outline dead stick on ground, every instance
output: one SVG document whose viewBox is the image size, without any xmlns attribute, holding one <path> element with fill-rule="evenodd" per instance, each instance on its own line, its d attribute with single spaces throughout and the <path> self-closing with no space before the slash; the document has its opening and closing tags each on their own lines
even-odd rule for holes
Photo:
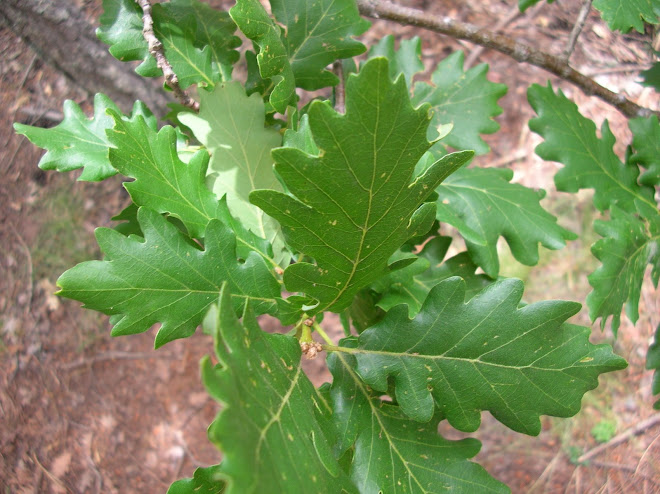
<svg viewBox="0 0 660 494">
<path fill-rule="evenodd" d="M 578 458 L 577 462 L 582 463 L 598 455 L 607 449 L 615 446 L 626 441 L 632 437 L 639 434 L 660 423 L 660 413 L 659 413 L 639 423 L 633 427 L 616 436 L 606 443 L 600 445 L 590 450 Z"/>
<path fill-rule="evenodd" d="M 413 25 L 458 39 L 462 39 L 500 52 L 522 63 L 528 63 L 544 69 L 577 86 L 586 94 L 595 96 L 616 108 L 628 118 L 644 117 L 660 113 L 640 106 L 629 100 L 623 95 L 612 92 L 569 66 L 564 59 L 546 53 L 526 44 L 471 24 L 457 22 L 451 18 L 431 15 L 419 10 L 398 5 L 386 0 L 357 0 L 360 13 L 364 16 L 393 21 L 403 25 Z"/>
<path fill-rule="evenodd" d="M 136 0 L 143 12 L 143 38 L 148 42 L 149 51 L 156 59 L 158 67 L 162 70 L 165 81 L 181 104 L 195 111 L 199 111 L 199 103 L 192 98 L 180 87 L 177 76 L 165 55 L 162 44 L 156 36 L 154 31 L 153 20 L 151 12 L 152 8 L 149 0 Z"/>
</svg>

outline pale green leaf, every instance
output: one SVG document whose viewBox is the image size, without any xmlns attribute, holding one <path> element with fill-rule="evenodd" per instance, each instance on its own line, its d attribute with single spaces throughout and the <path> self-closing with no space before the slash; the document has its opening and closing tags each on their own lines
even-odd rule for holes
<svg viewBox="0 0 660 494">
<path fill-rule="evenodd" d="M 387 35 L 381 39 L 378 43 L 372 46 L 368 54 L 369 59 L 381 56 L 389 59 L 390 77 L 394 80 L 402 73 L 408 87 L 411 87 L 413 77 L 418 73 L 424 71 L 424 65 L 421 59 L 421 41 L 419 37 L 401 40 L 399 50 L 394 50 L 395 40 L 393 35 Z"/>
<path fill-rule="evenodd" d="M 660 0 L 594 0 L 593 5 L 596 9 L 600 11 L 602 17 L 608 24 L 611 30 L 619 30 L 624 33 L 628 32 L 633 28 L 640 33 L 644 33 L 644 22 L 652 24 L 658 24 L 658 15 L 660 15 Z"/>
<path fill-rule="evenodd" d="M 660 124 L 656 115 L 649 117 L 632 119 L 628 122 L 630 130 L 633 134 L 633 140 L 632 145 L 634 149 L 634 153 L 630 159 L 630 162 L 638 164 L 646 169 L 639 178 L 639 182 L 644 185 L 653 186 L 660 186 Z"/>
<path fill-rule="evenodd" d="M 648 220 L 622 210 L 616 206 L 611 209 L 611 219 L 607 221 L 594 221 L 594 229 L 602 238 L 592 246 L 592 254 L 601 261 L 602 266 L 589 276 L 589 281 L 594 289 L 587 298 L 592 322 L 601 317 L 601 329 L 605 326 L 607 319 L 612 315 L 612 328 L 615 334 L 619 326 L 621 310 L 625 304 L 627 317 L 635 324 L 638 318 L 638 305 L 646 268 L 650 264 L 653 270 L 651 276 L 656 287 L 660 276 L 660 213 Z"/>
<path fill-rule="evenodd" d="M 583 393 L 598 386 L 598 374 L 624 368 L 626 361 L 612 354 L 610 346 L 589 344 L 589 329 L 563 323 L 580 310 L 580 305 L 574 302 L 556 301 L 539 302 L 519 308 L 524 284 L 519 280 L 507 279 L 492 284 L 465 303 L 465 282 L 460 278 L 449 278 L 432 289 L 418 315 L 411 320 L 405 307 L 396 306 L 377 324 L 360 335 L 358 348 L 354 350 L 358 363 L 357 371 L 369 386 L 380 392 L 387 392 L 389 378 L 394 380 L 396 400 L 405 414 L 424 423 L 433 417 L 436 407 L 458 430 L 475 431 L 480 423 L 480 412 L 487 409 L 497 419 L 513 430 L 536 435 L 541 431 L 540 414 L 567 417 L 578 413 Z"/>
<path fill-rule="evenodd" d="M 260 209 L 250 203 L 248 197 L 251 191 L 262 188 L 281 190 L 280 184 L 272 170 L 271 150 L 282 143 L 282 136 L 277 130 L 264 127 L 265 111 L 262 98 L 257 93 L 248 97 L 239 82 L 218 84 L 212 92 L 201 91 L 199 114 L 186 113 L 179 116 L 180 120 L 192 130 L 195 136 L 208 150 L 211 155 L 206 181 L 209 188 L 219 197 L 226 195 L 230 211 L 246 227 L 272 244 L 277 264 L 288 264 L 288 257 L 279 224 Z"/>
<path fill-rule="evenodd" d="M 237 0 L 236 5 L 230 9 L 229 13 L 242 32 L 261 49 L 256 57 L 262 79 L 271 79 L 274 85 L 269 100 L 274 109 L 281 113 L 285 112 L 288 105 L 295 97 L 295 80 L 286 49 L 280 38 L 280 29 L 274 22 L 258 0 Z"/>
<path fill-rule="evenodd" d="M 429 120 L 427 105 L 414 110 L 410 104 L 404 79 L 391 82 L 387 60 L 378 57 L 366 63 L 358 76 L 350 76 L 346 88 L 346 115 L 337 113 L 327 103 L 313 102 L 309 110 L 309 123 L 319 154 L 314 156 L 296 148 L 284 147 L 273 151 L 277 172 L 292 195 L 268 190 L 252 192 L 250 200 L 280 222 L 289 245 L 315 260 L 317 264 L 301 262 L 289 266 L 284 273 L 284 282 L 289 291 L 307 293 L 320 301 L 317 312 L 328 310 L 338 312 L 350 305 L 356 292 L 385 273 L 389 257 L 408 239 L 429 229 L 434 219 L 434 204 L 422 204 L 444 178 L 471 158 L 472 152 L 457 153 L 444 157 L 420 176 L 413 177 L 414 166 L 430 145 L 425 135 Z"/>
<path fill-rule="evenodd" d="M 564 167 L 555 176 L 555 184 L 560 191 L 575 192 L 583 188 L 595 188 L 594 203 L 600 211 L 606 210 L 615 203 L 624 210 L 634 211 L 638 202 L 652 215 L 657 209 L 652 189 L 638 185 L 637 180 L 639 173 L 637 166 L 625 166 L 613 151 L 614 137 L 606 120 L 602 126 L 600 140 L 596 135 L 596 127 L 592 120 L 586 118 L 580 114 L 576 105 L 559 90 L 555 93 L 551 85 L 544 87 L 533 84 L 528 91 L 528 100 L 539 116 L 529 121 L 529 128 L 539 134 L 546 140 L 536 148 L 536 153 L 543 159 L 562 163 Z"/>
<path fill-rule="evenodd" d="M 455 52 L 440 62 L 432 76 L 432 85 L 424 82 L 415 83 L 414 90 L 413 103 L 417 105 L 427 102 L 431 104 L 433 109 L 433 126 L 428 137 L 435 138 L 435 127 L 449 123 L 453 124 L 453 129 L 442 142 L 456 149 L 471 149 L 480 154 L 487 153 L 490 149 L 479 135 L 494 133 L 499 129 L 499 124 L 492 119 L 501 113 L 502 109 L 498 106 L 497 101 L 506 94 L 507 86 L 503 84 L 493 83 L 487 80 L 488 65 L 482 64 L 468 70 L 463 70 L 464 58 L 463 52 Z"/>
<path fill-rule="evenodd" d="M 106 135 L 106 130 L 112 128 L 114 121 L 106 112 L 112 110 L 120 121 L 136 122 L 139 115 L 146 120 L 146 127 L 156 128 L 156 120 L 143 103 L 136 101 L 131 115 L 128 119 L 122 115 L 116 105 L 105 95 L 98 93 L 94 99 L 94 116 L 89 120 L 77 104 L 70 100 L 66 100 L 63 107 L 64 115 L 63 121 L 55 127 L 47 129 L 14 123 L 15 132 L 26 136 L 34 145 L 48 149 L 39 162 L 39 167 L 45 170 L 55 170 L 63 172 L 84 168 L 78 180 L 87 181 L 99 181 L 118 173 L 109 160 L 109 150 L 112 146 Z"/>
<path fill-rule="evenodd" d="M 575 239 L 575 235 L 557 224 L 557 218 L 541 207 L 540 200 L 544 194 L 510 182 L 514 173 L 508 169 L 474 167 L 466 169 L 462 168 L 446 179 L 436 190 L 438 194 L 437 207 L 437 219 L 455 226 L 464 237 L 469 252 L 475 263 L 482 268 L 492 279 L 499 275 L 499 259 L 497 249 L 497 241 L 500 236 L 505 238 L 515 258 L 524 265 L 536 265 L 539 259 L 538 244 L 550 249 L 559 249 L 565 246 L 565 241 Z M 471 232 L 475 232 L 486 242 L 473 242 Z"/>
<path fill-rule="evenodd" d="M 330 406 L 308 380 L 300 364 L 301 353 L 298 341 L 294 337 L 266 333 L 260 330 L 251 310 L 246 311 L 241 325 L 234 313 L 228 286 L 222 290 L 214 332 L 215 349 L 219 364 L 214 367 L 208 358 L 202 361 L 203 379 L 209 393 L 223 405 L 223 409 L 209 428 L 209 437 L 224 454 L 220 469 L 228 484 L 227 494 L 274 493 L 297 493 L 332 494 L 357 492 L 343 472 L 332 452 L 333 435 Z"/>
<path fill-rule="evenodd" d="M 275 299 L 280 293 L 280 286 L 263 259 L 252 252 L 243 263 L 237 260 L 235 234 L 218 220 L 210 221 L 205 234 L 205 251 L 159 214 L 146 208 L 138 210 L 138 221 L 145 239 L 136 236 L 126 237 L 112 229 L 100 228 L 96 230 L 97 240 L 106 257 L 104 261 L 90 261 L 82 263 L 67 271 L 59 278 L 60 295 L 83 302 L 85 307 L 114 316 L 112 335 L 124 335 L 145 332 L 154 324 L 162 323 L 155 340 L 156 348 L 175 339 L 190 336 L 201 322 L 210 304 L 215 301 L 223 282 L 229 283 L 234 309 L 240 311 L 249 299 L 253 308 L 260 313 L 275 313 L 276 307 Z"/>
<path fill-rule="evenodd" d="M 281 36 L 297 86 L 310 91 L 337 84 L 338 78 L 326 68 L 338 59 L 349 58 L 363 53 L 366 49 L 362 43 L 351 38 L 364 33 L 371 24 L 360 17 L 355 0 L 270 0 L 272 12 L 278 22 L 284 26 Z"/>
<path fill-rule="evenodd" d="M 405 416 L 398 407 L 380 401 L 377 396 L 373 396 L 354 371 L 355 357 L 337 352 L 328 357 L 328 365 L 334 377 L 330 395 L 334 412 L 333 418 L 339 441 L 335 449 L 338 456 L 354 446 L 350 474 L 352 479 L 362 493 L 402 494 L 451 492 L 456 493 L 505 493 L 509 491 L 507 487 L 494 479 L 480 466 L 467 460 L 477 454 L 481 443 L 472 438 L 455 441 L 445 439 L 437 433 L 438 416 L 425 424 L 415 423 Z"/>
</svg>

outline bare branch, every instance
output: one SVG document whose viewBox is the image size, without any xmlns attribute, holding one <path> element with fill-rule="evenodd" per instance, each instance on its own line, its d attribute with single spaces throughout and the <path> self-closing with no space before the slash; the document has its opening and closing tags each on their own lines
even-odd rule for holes
<svg viewBox="0 0 660 494">
<path fill-rule="evenodd" d="M 148 44 L 149 52 L 155 57 L 158 66 L 163 72 L 164 79 L 173 92 L 178 101 L 183 105 L 195 111 L 199 111 L 199 103 L 189 96 L 179 85 L 178 78 L 164 53 L 163 46 L 154 33 L 152 13 L 151 12 L 152 8 L 149 0 L 135 0 L 141 8 L 143 13 L 143 35 Z"/>
<path fill-rule="evenodd" d="M 370 17 L 389 20 L 405 25 L 411 25 L 423 28 L 459 39 L 465 40 L 500 52 L 522 63 L 528 63 L 544 69 L 577 86 L 586 94 L 595 96 L 616 108 L 627 117 L 643 117 L 660 113 L 640 106 L 629 100 L 623 95 L 612 92 L 569 66 L 564 59 L 546 53 L 526 44 L 470 24 L 457 22 L 451 18 L 430 15 L 419 10 L 401 6 L 386 0 L 356 0 L 361 14 Z"/>
<path fill-rule="evenodd" d="M 577 20 L 569 37 L 569 42 L 568 40 L 567 46 L 564 52 L 564 56 L 567 63 L 575 47 L 579 35 L 584 27 L 587 18 L 592 4 L 592 0 L 586 0 L 583 5 L 578 15 Z"/>
</svg>

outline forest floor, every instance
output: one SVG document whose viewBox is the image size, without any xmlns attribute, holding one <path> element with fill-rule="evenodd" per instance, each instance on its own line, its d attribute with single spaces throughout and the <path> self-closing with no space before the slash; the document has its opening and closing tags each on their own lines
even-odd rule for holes
<svg viewBox="0 0 660 494">
<path fill-rule="evenodd" d="M 219 410 L 199 380 L 199 360 L 211 350 L 209 338 L 201 333 L 153 351 L 154 331 L 128 338 L 110 338 L 107 318 L 53 295 L 58 275 L 76 263 L 101 256 L 92 233 L 122 209 L 128 198 L 117 177 L 98 184 L 75 181 L 76 174 L 63 175 L 39 170 L 36 165 L 42 152 L 12 131 L 11 122 L 55 126 L 64 99 L 74 99 L 90 115 L 92 99 L 51 67 L 44 65 L 36 54 L 3 26 L 0 30 L 0 422 L 0 485 L 3 493 L 92 493 L 165 492 L 173 480 L 191 475 L 195 467 L 218 463 L 219 454 L 206 438 L 206 428 Z M 483 427 L 473 435 L 484 443 L 477 459 L 492 475 L 511 486 L 514 493 L 645 493 L 660 492 L 660 421 L 652 409 L 651 372 L 644 369 L 645 354 L 660 316 L 660 294 L 646 280 L 640 302 L 640 319 L 635 326 L 623 320 L 616 342 L 608 329 L 604 333 L 594 323 L 592 341 L 613 343 L 615 351 L 629 361 L 628 369 L 601 377 L 599 389 L 585 395 L 581 412 L 570 420 L 545 417 L 539 438 L 513 433 L 483 412 Z M 392 32 L 398 39 L 415 35 L 422 37 L 427 79 L 434 64 L 456 49 L 465 50 L 468 59 L 490 63 L 489 79 L 509 85 L 509 92 L 501 101 L 500 132 L 486 138 L 493 152 L 476 160 L 480 166 L 512 167 L 517 182 L 548 191 L 544 206 L 559 216 L 561 223 L 581 236 L 561 251 L 543 251 L 539 266 L 530 268 L 516 264 L 503 244 L 503 274 L 526 280 L 526 302 L 554 298 L 584 302 L 590 289 L 586 277 L 599 263 L 588 250 L 597 237 L 590 224 L 598 217 L 587 191 L 576 195 L 557 193 L 552 178 L 561 165 L 541 161 L 532 151 L 541 139 L 528 131 L 527 122 L 533 115 L 524 94 L 531 83 L 546 84 L 548 78 L 575 100 L 584 114 L 600 123 L 607 118 L 618 141 L 615 150 L 622 156 L 630 137 L 625 118 L 608 106 L 537 68 L 518 64 L 505 56 L 421 30 L 378 21 L 364 38 L 368 42 Z M 582 2 L 541 3 L 522 16 L 513 18 L 514 1 L 457 2 L 412 0 L 404 3 L 503 32 L 554 53 L 561 54 Z M 612 34 L 593 10 L 571 59 L 574 67 L 597 76 L 598 81 L 646 106 L 658 108 L 658 96 L 635 83 L 637 72 L 648 65 L 650 36 Z M 621 433 L 631 431 L 649 419 L 656 421 L 618 443 L 611 442 L 587 464 L 578 464 L 576 458 Z M 322 359 L 308 368 L 311 379 L 318 384 L 328 379 Z M 572 322 L 590 326 L 586 308 Z M 451 438 L 464 437 L 443 424 L 440 432 Z M 262 326 L 278 330 L 272 320 L 264 320 Z M 324 322 L 337 331 L 337 321 L 329 318 Z"/>
</svg>

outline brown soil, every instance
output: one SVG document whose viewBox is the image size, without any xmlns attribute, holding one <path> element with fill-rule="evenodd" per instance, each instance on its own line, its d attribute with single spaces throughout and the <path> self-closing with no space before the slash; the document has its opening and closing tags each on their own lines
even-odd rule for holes
<svg viewBox="0 0 660 494">
<path fill-rule="evenodd" d="M 127 199 L 118 179 L 99 184 L 75 182 L 76 177 L 42 172 L 35 166 L 42 153 L 12 131 L 10 123 L 16 121 L 45 126 L 55 125 L 48 111 L 60 112 L 64 99 L 74 99 L 90 114 L 91 101 L 6 29 L 0 28 L 0 122 L 1 171 L 0 194 L 0 485 L 6 493 L 164 492 L 173 480 L 191 475 L 195 467 L 217 463 L 219 454 L 206 438 L 205 430 L 219 409 L 200 384 L 198 362 L 211 349 L 208 337 L 201 334 L 153 351 L 153 332 L 128 338 L 110 339 L 108 320 L 52 295 L 58 275 L 76 262 L 100 256 L 93 237 L 93 228 L 110 224 L 110 217 L 120 211 Z M 513 433 L 484 413 L 482 429 L 475 435 L 484 443 L 478 459 L 494 476 L 510 485 L 514 492 L 639 493 L 660 492 L 660 422 L 607 449 L 587 465 L 576 466 L 570 459 L 596 446 L 590 428 L 607 419 L 622 433 L 651 416 L 650 372 L 644 370 L 645 352 L 660 312 L 658 294 L 647 280 L 640 305 L 641 317 L 635 328 L 625 321 L 614 348 L 631 363 L 627 370 L 601 378 L 602 388 L 585 396 L 581 413 L 571 420 L 544 418 L 542 435 L 536 439 Z M 478 160 L 482 166 L 513 166 L 517 180 L 529 186 L 549 189 L 548 207 L 555 208 L 560 194 L 553 192 L 552 176 L 558 167 L 541 161 L 532 154 L 539 137 L 530 134 L 525 124 L 532 114 L 523 94 L 531 82 L 544 84 L 549 75 L 538 69 L 519 65 L 500 54 L 484 50 L 476 60 L 491 64 L 490 79 L 510 85 L 508 94 L 502 101 L 505 113 L 498 119 L 504 130 L 487 139 L 494 153 Z M 571 61 L 584 72 L 602 72 L 598 79 L 646 106 L 659 105 L 655 94 L 634 84 L 635 72 L 608 72 L 613 65 L 649 63 L 644 45 L 651 37 L 612 35 L 593 11 Z M 541 3 L 523 18 L 512 21 L 502 28 L 509 34 L 555 53 L 561 53 L 579 8 L 578 2 Z M 538 268 L 526 294 L 530 301 L 553 297 L 584 301 L 589 290 L 583 267 L 575 265 L 588 247 L 587 239 L 567 247 L 569 255 Z M 461 2 L 412 0 L 404 3 L 490 27 L 510 13 L 513 3 L 494 0 L 465 4 Z M 475 47 L 426 32 L 377 21 L 368 36 L 372 39 L 394 31 L 397 37 L 421 35 L 428 67 L 456 48 L 472 53 Z M 625 119 L 606 105 L 553 78 L 598 124 L 606 117 L 619 141 L 616 150 L 622 153 L 629 136 Z M 579 194 L 575 217 L 564 216 L 565 224 L 581 233 L 583 220 L 579 213 L 589 207 L 589 195 Z M 316 384 L 327 379 L 322 360 L 308 369 Z M 449 437 L 463 437 L 443 424 L 441 431 Z M 611 340 L 594 328 L 594 341 Z M 585 309 L 576 322 L 589 325 Z"/>
</svg>

